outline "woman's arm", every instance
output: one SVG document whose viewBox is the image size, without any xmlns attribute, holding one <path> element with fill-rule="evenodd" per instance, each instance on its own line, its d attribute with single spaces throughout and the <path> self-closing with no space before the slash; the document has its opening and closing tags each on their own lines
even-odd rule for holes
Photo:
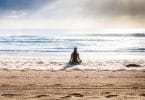
<svg viewBox="0 0 145 100">
<path fill-rule="evenodd" d="M 78 53 L 78 58 L 81 62 L 82 61 L 79 56 L 79 55 Z"/>
<path fill-rule="evenodd" d="M 72 61 L 72 53 L 71 55 L 69 63 L 70 62 Z"/>
</svg>

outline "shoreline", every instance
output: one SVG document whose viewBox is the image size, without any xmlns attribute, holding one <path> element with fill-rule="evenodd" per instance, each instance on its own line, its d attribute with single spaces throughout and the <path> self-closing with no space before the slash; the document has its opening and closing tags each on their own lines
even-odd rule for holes
<svg viewBox="0 0 145 100">
<path fill-rule="evenodd" d="M 135 58 L 137 59 L 132 58 L 128 59 L 128 58 L 113 59 L 115 58 L 96 58 L 92 59 L 88 58 L 89 59 L 85 58 L 82 57 L 83 63 L 79 65 L 70 65 L 68 64 L 69 58 L 69 56 L 40 56 L 42 57 L 34 56 L 0 56 L 0 69 L 11 70 L 15 69 L 16 70 L 23 70 L 27 69 L 40 70 L 63 70 L 61 69 L 68 70 L 101 70 L 99 71 L 104 70 L 145 70 L 145 59 L 141 58 Z"/>
</svg>

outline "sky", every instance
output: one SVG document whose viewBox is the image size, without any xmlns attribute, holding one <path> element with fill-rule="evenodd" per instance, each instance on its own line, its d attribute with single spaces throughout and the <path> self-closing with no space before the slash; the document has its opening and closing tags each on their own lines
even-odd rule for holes
<svg viewBox="0 0 145 100">
<path fill-rule="evenodd" d="M 83 29 L 98 30 L 104 29 L 129 30 L 134 30 L 145 29 L 145 0 L 0 0 L 0 29 Z"/>
</svg>

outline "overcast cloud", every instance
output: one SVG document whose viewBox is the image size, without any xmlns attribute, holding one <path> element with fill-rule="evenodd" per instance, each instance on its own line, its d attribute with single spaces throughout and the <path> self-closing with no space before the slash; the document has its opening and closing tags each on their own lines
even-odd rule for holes
<svg viewBox="0 0 145 100">
<path fill-rule="evenodd" d="M 0 15 L 1 21 L 0 19 L 1 27 L 4 23 L 6 28 L 7 19 L 13 22 L 15 21 L 17 25 L 15 26 L 18 27 L 31 27 L 26 24 L 30 24 L 35 25 L 37 22 L 36 26 L 39 27 L 39 25 L 42 27 L 46 28 L 46 26 L 52 26 L 58 28 L 59 26 L 57 25 L 62 25 L 67 28 L 66 26 L 70 25 L 70 27 L 74 27 L 76 24 L 76 27 L 80 26 L 81 28 L 90 27 L 94 26 L 97 27 L 101 26 L 102 27 L 108 24 L 109 27 L 109 23 L 110 24 L 112 28 L 118 26 L 116 27 L 121 27 L 126 26 L 124 27 L 144 28 L 145 26 L 145 0 L 0 0 Z M 85 26 L 84 24 L 91 24 Z"/>
</svg>

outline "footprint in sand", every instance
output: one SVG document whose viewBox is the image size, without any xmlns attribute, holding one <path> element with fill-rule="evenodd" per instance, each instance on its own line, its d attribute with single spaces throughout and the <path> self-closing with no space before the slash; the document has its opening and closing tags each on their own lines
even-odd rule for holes
<svg viewBox="0 0 145 100">
<path fill-rule="evenodd" d="M 125 66 L 128 68 L 133 67 L 141 67 L 141 65 L 135 64 L 129 64 Z"/>
<path fill-rule="evenodd" d="M 131 88 L 133 89 L 138 89 L 140 87 L 135 87 L 137 86 L 133 87 Z"/>
<path fill-rule="evenodd" d="M 108 96 L 104 96 L 107 98 L 117 97 L 119 95 L 106 95 Z"/>
<path fill-rule="evenodd" d="M 26 84 L 26 86 L 36 86 L 36 84 Z"/>
<path fill-rule="evenodd" d="M 5 87 L 10 86 L 9 84 L 2 84 L 1 87 Z"/>
<path fill-rule="evenodd" d="M 60 97 L 63 99 L 70 98 L 72 96 L 68 95 L 66 96 Z"/>
<path fill-rule="evenodd" d="M 51 95 L 40 94 L 42 95 L 37 95 L 31 98 L 40 98 L 45 97 L 49 97 Z"/>
<path fill-rule="evenodd" d="M 60 83 L 56 84 L 53 84 L 53 86 L 62 86 L 62 84 L 58 84 Z"/>
<path fill-rule="evenodd" d="M 105 95 L 110 94 L 110 92 L 102 92 L 101 95 Z"/>
<path fill-rule="evenodd" d="M 51 78 L 51 76 L 44 76 L 44 78 Z"/>
<path fill-rule="evenodd" d="M 73 94 L 69 94 L 60 98 L 65 99 L 73 97 L 71 96 L 76 97 L 81 97 L 85 96 L 79 93 L 71 93 Z"/>
<path fill-rule="evenodd" d="M 43 61 L 39 61 L 39 62 L 36 63 L 38 64 L 43 64 L 44 62 Z"/>
<path fill-rule="evenodd" d="M 79 78 L 81 76 L 75 76 L 75 78 Z"/>
<path fill-rule="evenodd" d="M 2 68 L 2 70 L 6 71 L 10 71 L 6 68 Z"/>
<path fill-rule="evenodd" d="M 145 94 L 140 94 L 140 96 L 144 96 L 145 98 Z"/>
<path fill-rule="evenodd" d="M 119 95 L 106 95 L 108 96 L 104 96 L 107 98 L 117 97 Z"/>
<path fill-rule="evenodd" d="M 114 84 L 105 84 L 104 86 L 110 87 L 116 85 Z"/>
<path fill-rule="evenodd" d="M 20 94 L 2 94 L 1 96 L 9 97 L 20 96 L 22 95 Z"/>
<path fill-rule="evenodd" d="M 85 96 L 79 93 L 71 93 L 73 94 L 69 94 L 69 96 L 80 97 L 81 97 Z"/>
</svg>

